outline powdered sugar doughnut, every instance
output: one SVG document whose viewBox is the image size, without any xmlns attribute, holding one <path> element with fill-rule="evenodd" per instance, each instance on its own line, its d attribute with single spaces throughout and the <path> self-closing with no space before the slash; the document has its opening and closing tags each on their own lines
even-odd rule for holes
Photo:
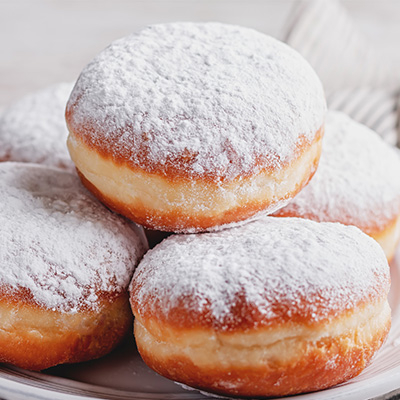
<svg viewBox="0 0 400 400">
<path fill-rule="evenodd" d="M 6 162 L 0 164 L 0 224 L 1 228 L 0 253 L 0 362 L 8 362 L 27 369 L 38 370 L 62 363 L 77 362 L 99 357 L 110 351 L 123 337 L 131 325 L 132 318 L 129 306 L 127 288 L 136 264 L 143 254 L 146 247 L 142 229 L 109 212 L 82 187 L 77 176 L 68 172 L 39 165 Z"/>
<path fill-rule="evenodd" d="M 66 104 L 73 87 L 72 83 L 60 83 L 28 95 L 6 108 L 0 116 L 0 161 L 13 161 L 44 164 L 50 166 L 74 170 L 74 165 L 69 156 L 66 144 L 68 133 L 64 117 Z"/>
<path fill-rule="evenodd" d="M 82 72 L 68 102 L 66 116 L 70 133 L 68 141 L 69 150 L 84 183 L 95 195 L 111 208 L 151 229 L 180 232 L 199 231 L 246 219 L 259 212 L 269 213 L 282 206 L 307 183 L 318 162 L 326 107 L 321 83 L 312 69 L 300 55 L 279 41 L 250 29 L 215 23 L 174 23 L 151 26 L 138 33 L 116 41 L 96 57 Z"/>
<path fill-rule="evenodd" d="M 318 171 L 308 186 L 301 191 L 286 207 L 276 212 L 276 216 L 292 216 L 312 219 L 317 221 L 338 222 L 348 225 L 355 225 L 380 243 L 389 259 L 393 257 L 395 250 L 400 238 L 400 158 L 397 152 L 370 129 L 352 120 L 343 113 L 329 111 L 326 126 L 326 134 L 323 146 L 323 153 Z"/>
<path fill-rule="evenodd" d="M 146 254 L 136 270 L 131 285 L 131 303 L 135 318 L 135 335 L 139 353 L 149 366 L 164 376 L 198 389 L 231 396 L 279 396 L 318 390 L 340 383 L 360 373 L 386 338 L 390 325 L 390 310 L 387 299 L 390 283 L 389 268 L 383 251 L 375 241 L 356 228 L 333 223 L 319 223 L 303 219 L 267 217 L 240 227 L 213 233 L 171 236 Z"/>
</svg>

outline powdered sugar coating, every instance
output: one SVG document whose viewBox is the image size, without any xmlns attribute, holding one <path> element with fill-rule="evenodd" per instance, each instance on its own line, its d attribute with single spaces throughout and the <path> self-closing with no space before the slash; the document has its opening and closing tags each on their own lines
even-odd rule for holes
<svg viewBox="0 0 400 400">
<path fill-rule="evenodd" d="M 126 290 L 135 267 L 145 250 L 142 228 L 133 228 L 133 225 L 109 211 L 93 198 L 81 185 L 77 176 L 65 171 L 37 165 L 6 162 L 0 164 L 0 266 L 0 284 L 3 292 L 5 287 L 11 294 L 21 289 L 28 291 L 35 303 L 46 308 L 69 312 L 75 312 L 83 308 L 95 310 L 99 294 L 114 295 Z"/>
<path fill-rule="evenodd" d="M 0 160 L 5 161 L 31 162 L 74 170 L 74 164 L 70 159 L 66 144 L 68 133 L 64 116 L 66 104 L 73 87 L 72 83 L 60 83 L 28 95 L 6 108 L 0 117 Z"/>
<path fill-rule="evenodd" d="M 135 272 L 131 287 L 131 300 L 135 314 L 145 319 L 150 315 L 165 321 L 174 320 L 174 326 L 179 325 L 180 319 L 175 319 L 175 315 L 184 315 L 183 320 L 190 320 L 190 326 L 195 328 L 204 324 L 218 330 L 244 329 L 256 325 L 268 325 L 279 320 L 302 318 L 311 323 L 328 319 L 371 300 L 385 298 L 389 289 L 389 268 L 383 251 L 375 241 L 356 228 L 332 223 L 319 223 L 303 219 L 266 217 L 240 227 L 213 233 L 170 236 L 145 255 Z"/>
<path fill-rule="evenodd" d="M 175 174 L 233 180 L 240 176 L 253 175 L 265 168 L 278 169 L 293 159 L 301 139 L 312 143 L 318 129 L 323 125 L 326 106 L 322 86 L 314 71 L 298 53 L 279 41 L 250 29 L 216 23 L 173 23 L 150 26 L 138 33 L 116 41 L 96 57 L 83 71 L 71 95 L 67 108 L 67 119 L 70 129 L 91 145 L 116 159 L 120 159 L 146 171 L 168 173 L 172 168 Z"/>
<path fill-rule="evenodd" d="M 339 222 L 356 226 L 366 231 L 383 228 L 400 214 L 400 158 L 398 153 L 381 139 L 377 134 L 368 128 L 354 121 L 343 113 L 331 111 L 327 113 L 326 128 L 323 145 L 323 149 L 318 169 L 308 186 L 303 189 L 286 207 L 278 211 L 277 215 L 291 215 L 310 218 L 319 221 Z"/>
</svg>

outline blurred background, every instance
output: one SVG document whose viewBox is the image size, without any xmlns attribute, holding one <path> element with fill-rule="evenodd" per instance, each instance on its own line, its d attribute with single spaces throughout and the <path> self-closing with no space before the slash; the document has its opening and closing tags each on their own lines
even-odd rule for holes
<svg viewBox="0 0 400 400">
<path fill-rule="evenodd" d="M 300 4 L 299 0 L 137 0 L 130 1 L 124 0 L 103 1 L 99 0 L 0 0 L 0 107 L 12 102 L 24 94 L 56 82 L 75 80 L 84 66 L 100 51 L 113 40 L 137 30 L 146 25 L 160 22 L 190 20 L 195 21 L 218 21 L 248 26 L 282 39 L 287 35 L 287 30 L 296 14 L 293 9 Z M 400 0 L 341 0 L 342 4 L 358 28 L 385 57 L 394 61 L 400 71 Z M 317 14 L 309 24 L 319 24 Z M 332 0 L 319 0 L 327 4 Z"/>
</svg>

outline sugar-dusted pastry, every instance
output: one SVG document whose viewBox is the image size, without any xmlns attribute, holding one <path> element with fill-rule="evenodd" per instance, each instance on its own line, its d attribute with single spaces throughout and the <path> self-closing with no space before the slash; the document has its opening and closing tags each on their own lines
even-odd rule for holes
<svg viewBox="0 0 400 400">
<path fill-rule="evenodd" d="M 379 242 L 384 250 L 388 259 L 392 258 L 400 238 L 400 155 L 396 150 L 382 140 L 375 132 L 351 119 L 343 113 L 330 111 L 327 116 L 326 129 L 323 145 L 323 150 L 318 171 L 308 185 L 285 207 L 276 212 L 275 216 L 286 217 L 301 217 L 318 221 L 335 222 L 356 226 Z"/>
<path fill-rule="evenodd" d="M 59 83 L 26 96 L 5 108 L 0 117 L 0 161 L 12 161 L 34 163 L 74 170 L 74 165 L 69 156 L 66 144 L 68 133 L 64 115 L 67 101 L 73 87 L 72 83 Z"/>
<path fill-rule="evenodd" d="M 113 349 L 130 329 L 132 321 L 127 288 L 134 269 L 147 247 L 142 229 L 111 213 L 83 188 L 77 176 L 63 170 L 32 164 L 5 162 L 0 165 L 0 361 L 33 370 L 40 370 L 62 363 L 78 362 L 100 357 Z"/>
<path fill-rule="evenodd" d="M 134 328 L 137 346 L 144 361 L 153 369 L 165 377 L 198 389 L 228 396 L 281 396 L 324 389 L 352 378 L 362 371 L 385 340 L 390 327 L 391 314 L 387 299 L 390 283 L 389 267 L 381 247 L 372 239 L 357 228 L 334 223 L 319 223 L 304 219 L 266 217 L 239 227 L 225 230 L 220 232 L 171 236 L 146 254 L 136 270 L 131 286 L 131 303 L 135 318 Z"/>
<path fill-rule="evenodd" d="M 69 131 L 68 148 L 83 182 L 97 197 L 112 209 L 151 229 L 179 232 L 202 231 L 241 221 L 260 213 L 271 213 L 285 204 L 307 183 L 317 167 L 324 127 L 325 101 L 321 83 L 313 70 L 297 52 L 275 39 L 250 29 L 216 23 L 173 23 L 150 26 L 140 32 L 114 42 L 96 57 L 81 73 L 68 102 L 66 115 Z"/>
</svg>

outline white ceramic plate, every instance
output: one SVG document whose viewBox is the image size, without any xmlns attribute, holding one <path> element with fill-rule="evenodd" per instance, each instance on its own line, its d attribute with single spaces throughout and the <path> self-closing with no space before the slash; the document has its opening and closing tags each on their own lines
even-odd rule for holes
<svg viewBox="0 0 400 400">
<path fill-rule="evenodd" d="M 80 364 L 55 367 L 41 373 L 31 372 L 5 365 L 0 365 L 0 399 L 20 400 L 25 399 L 34 400 L 83 399 L 148 400 L 152 399 L 179 400 L 198 400 L 208 398 L 196 391 L 187 391 L 174 383 L 161 377 L 147 367 L 141 360 L 133 344 L 133 338 L 129 338 L 125 343 L 109 355 L 99 360 Z M 364 372 L 354 379 L 346 383 L 324 391 L 308 394 L 290 397 L 291 400 L 336 400 L 341 399 L 364 400 L 382 396 L 400 388 L 400 250 L 392 264 L 392 286 L 390 298 L 393 314 L 392 327 L 388 340 L 376 356 L 373 362 Z"/>
</svg>

